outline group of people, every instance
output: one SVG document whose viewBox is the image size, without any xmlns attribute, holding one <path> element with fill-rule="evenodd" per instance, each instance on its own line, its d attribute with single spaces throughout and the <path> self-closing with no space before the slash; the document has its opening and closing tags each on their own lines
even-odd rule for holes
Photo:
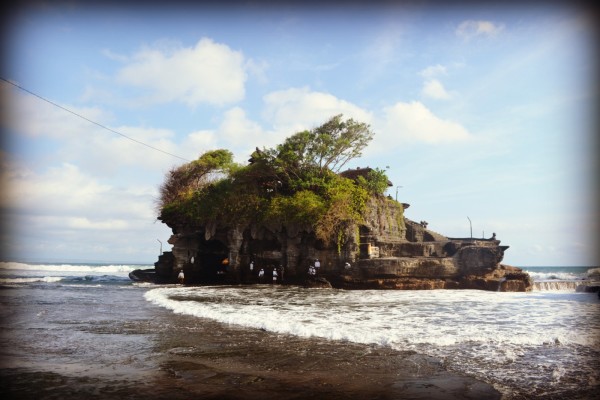
<svg viewBox="0 0 600 400">
<path fill-rule="evenodd" d="M 315 278 L 321 266 L 319 259 L 315 259 L 314 264 L 309 265 L 308 272 L 309 278 Z"/>
<path fill-rule="evenodd" d="M 320 260 L 319 259 L 315 259 L 314 263 L 309 265 L 308 272 L 309 278 L 315 278 L 318 273 L 321 266 Z M 349 262 L 345 262 L 344 267 L 344 271 L 348 272 L 351 268 L 351 264 Z"/>
<path fill-rule="evenodd" d="M 283 282 L 284 271 L 284 267 L 280 265 L 279 267 L 268 266 L 268 270 L 272 271 L 271 272 L 272 278 L 272 284 L 276 284 L 279 282 Z M 260 283 L 264 283 L 267 279 L 265 269 L 266 268 L 262 267 L 258 271 L 257 278 Z M 254 279 L 255 262 L 251 261 L 249 265 L 249 270 L 251 279 Z"/>
<path fill-rule="evenodd" d="M 283 278 L 284 270 L 283 266 L 275 267 L 269 266 L 268 270 L 272 271 L 272 283 L 275 284 L 279 282 L 283 282 Z M 321 266 L 320 260 L 315 258 L 314 263 L 310 264 L 308 272 L 309 277 L 312 278 L 316 277 Z M 267 279 L 265 269 L 261 267 L 258 271 L 257 278 L 260 283 L 265 283 L 266 279 Z M 250 276 L 254 278 L 255 262 L 252 260 L 249 265 Z"/>
<path fill-rule="evenodd" d="M 264 284 L 267 279 L 265 268 L 261 267 L 255 276 L 255 271 L 257 267 L 254 260 L 251 260 L 248 266 L 250 280 L 253 281 L 257 277 L 259 282 Z M 272 276 L 272 283 L 276 284 L 279 282 L 283 282 L 284 270 L 283 266 L 276 267 L 269 265 L 267 269 Z M 315 278 L 317 275 L 321 266 L 321 263 L 319 259 L 315 259 L 314 262 L 309 265 L 308 272 L 309 278 Z M 179 283 L 183 284 L 185 279 L 183 270 L 179 270 L 178 279 Z M 226 268 L 229 263 L 229 259 L 224 259 L 221 266 Z M 347 261 L 343 267 L 347 270 L 351 268 L 351 266 Z M 224 269 L 222 267 L 219 272 L 223 273 Z"/>
</svg>

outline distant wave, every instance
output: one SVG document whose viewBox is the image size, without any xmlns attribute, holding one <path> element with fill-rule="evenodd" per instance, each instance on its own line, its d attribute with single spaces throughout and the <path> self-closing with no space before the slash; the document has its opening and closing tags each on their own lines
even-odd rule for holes
<svg viewBox="0 0 600 400">
<path fill-rule="evenodd" d="M 591 268 L 587 270 L 587 274 L 589 278 L 599 279 L 600 281 L 600 268 Z"/>
<path fill-rule="evenodd" d="M 0 284 L 20 284 L 27 283 L 44 282 L 48 283 L 59 282 L 65 278 L 62 277 L 49 276 L 51 277 L 42 277 L 20 278 L 0 278 Z"/>
<path fill-rule="evenodd" d="M 109 283 L 114 282 L 121 282 L 125 281 L 129 282 L 131 280 L 127 277 L 118 276 L 110 275 L 88 275 L 80 277 L 68 277 L 63 280 L 69 282 L 89 283 L 92 282 L 96 283 L 101 282 Z"/>
<path fill-rule="evenodd" d="M 51 276 L 17 277 L 6 277 L 0 278 L 0 285 L 13 286 L 19 286 L 35 284 L 57 284 L 63 286 L 87 286 L 89 287 L 97 285 L 130 284 L 131 280 L 127 276 L 107 275 L 86 275 L 82 276 Z"/>
<path fill-rule="evenodd" d="M 523 270 L 529 274 L 536 282 L 553 281 L 569 281 L 594 280 L 600 280 L 600 268 L 594 267 L 595 268 L 577 267 L 523 267 Z"/>
<path fill-rule="evenodd" d="M 9 270 L 49 271 L 58 272 L 79 272 L 102 273 L 128 273 L 136 269 L 142 268 L 144 266 L 136 265 L 125 265 L 127 264 L 119 265 L 118 264 L 112 265 L 105 265 L 83 264 L 79 265 L 71 264 L 32 264 L 16 262 L 0 262 L 0 269 Z"/>
<path fill-rule="evenodd" d="M 600 281 L 600 268 L 572 267 L 525 267 L 524 269 L 534 280 L 533 290 L 542 292 L 551 291 L 576 292 L 581 287 L 588 285 L 595 285 L 597 281 Z"/>
<path fill-rule="evenodd" d="M 536 281 L 560 280 L 562 281 L 581 280 L 587 278 L 587 274 L 576 273 L 570 272 L 547 272 L 525 271 Z"/>
</svg>

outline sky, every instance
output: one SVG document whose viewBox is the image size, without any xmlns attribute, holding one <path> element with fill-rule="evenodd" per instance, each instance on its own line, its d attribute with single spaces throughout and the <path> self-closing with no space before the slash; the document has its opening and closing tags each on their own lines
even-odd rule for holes
<svg viewBox="0 0 600 400">
<path fill-rule="evenodd" d="M 404 216 L 415 221 L 428 221 L 429 229 L 450 237 L 491 237 L 494 232 L 508 249 L 503 262 L 518 266 L 553 265 L 598 265 L 598 188 L 596 184 L 596 109 L 598 98 L 596 75 L 597 18 L 587 8 L 569 3 L 454 3 L 443 8 L 428 2 L 334 2 L 311 6 L 283 2 L 275 6 L 240 1 L 226 7 L 208 3 L 132 6 L 76 0 L 65 2 L 24 2 L 3 17 L 0 93 L 2 139 L 0 143 L 2 232 L 2 257 L 6 260 L 65 262 L 109 262 L 154 263 L 162 250 L 169 250 L 170 229 L 157 219 L 158 188 L 168 170 L 218 148 L 230 149 L 239 163 L 246 163 L 254 147 L 273 147 L 300 130 L 315 128 L 337 113 L 369 124 L 376 135 L 361 157 L 350 162 L 347 167 L 383 168 L 394 185 L 386 193 L 409 205 Z"/>
</svg>

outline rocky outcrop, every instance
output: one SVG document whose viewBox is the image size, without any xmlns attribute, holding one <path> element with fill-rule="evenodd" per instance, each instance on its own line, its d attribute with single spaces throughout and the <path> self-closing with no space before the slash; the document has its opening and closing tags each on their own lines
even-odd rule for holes
<svg viewBox="0 0 600 400">
<path fill-rule="evenodd" d="M 131 271 L 128 275 L 131 280 L 138 282 L 155 282 L 156 280 L 156 273 L 155 269 L 136 269 L 138 270 Z"/>
<path fill-rule="evenodd" d="M 404 210 L 409 207 L 390 198 L 373 197 L 368 205 L 363 224 L 355 227 L 345 240 L 333 248 L 318 241 L 310 226 L 271 224 L 240 226 L 222 226 L 215 223 L 208 226 L 192 226 L 189 221 L 172 219 L 162 221 L 171 227 L 174 233 L 168 242 L 174 246 L 171 252 L 165 252 L 155 264 L 156 275 L 155 280 L 159 282 L 174 282 L 179 271 L 184 270 L 186 283 L 199 284 L 232 283 L 258 283 L 257 273 L 262 267 L 265 272 L 265 282 L 269 282 L 275 268 L 284 282 L 301 285 L 311 281 L 313 285 L 353 289 L 476 289 L 498 291 L 527 291 L 532 289 L 532 279 L 520 269 L 501 264 L 507 246 L 502 246 L 495 236 L 488 239 L 450 238 L 428 229 L 426 222 L 417 223 L 404 217 Z M 319 280 L 309 280 L 308 268 L 316 259 L 320 259 Z M 248 268 L 253 260 L 255 269 Z"/>
<path fill-rule="evenodd" d="M 414 257 L 410 258 L 404 257 L 380 259 L 360 260 L 357 267 L 346 270 L 337 278 L 332 281 L 335 286 L 348 289 L 358 289 L 366 287 L 373 289 L 405 289 L 409 290 L 432 289 L 476 289 L 494 291 L 512 291 L 523 292 L 532 290 L 533 282 L 529 275 L 518 268 L 500 264 L 476 264 L 465 267 L 461 259 L 461 255 L 477 253 L 478 248 L 459 252 L 453 257 L 436 258 Z M 495 248 L 489 247 L 489 252 L 494 253 Z"/>
<path fill-rule="evenodd" d="M 311 278 L 307 279 L 304 283 L 304 287 L 311 288 L 325 288 L 329 289 L 333 287 L 332 286 L 331 284 L 327 279 L 319 277 L 315 277 L 317 278 Z"/>
</svg>

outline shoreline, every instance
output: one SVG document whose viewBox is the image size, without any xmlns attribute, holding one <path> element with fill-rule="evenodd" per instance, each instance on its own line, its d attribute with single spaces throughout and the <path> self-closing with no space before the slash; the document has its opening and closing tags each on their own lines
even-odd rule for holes
<svg viewBox="0 0 600 400">
<path fill-rule="evenodd" d="M 291 336 L 223 324 L 213 321 L 174 313 L 145 301 L 142 290 L 131 290 L 126 309 L 121 313 L 113 313 L 84 322 L 71 320 L 64 328 L 75 335 L 84 332 L 85 337 L 72 354 L 61 352 L 41 356 L 12 354 L 5 348 L 0 363 L 0 395 L 5 399 L 187 399 L 192 398 L 215 399 L 333 399 L 390 399 L 397 398 L 455 400 L 462 399 L 500 399 L 502 394 L 487 383 L 448 371 L 440 360 L 412 352 L 400 352 L 387 347 Z M 19 312 L 36 312 L 40 310 L 28 308 Z M 5 331 L 2 335 L 3 339 L 12 334 Z"/>
</svg>

